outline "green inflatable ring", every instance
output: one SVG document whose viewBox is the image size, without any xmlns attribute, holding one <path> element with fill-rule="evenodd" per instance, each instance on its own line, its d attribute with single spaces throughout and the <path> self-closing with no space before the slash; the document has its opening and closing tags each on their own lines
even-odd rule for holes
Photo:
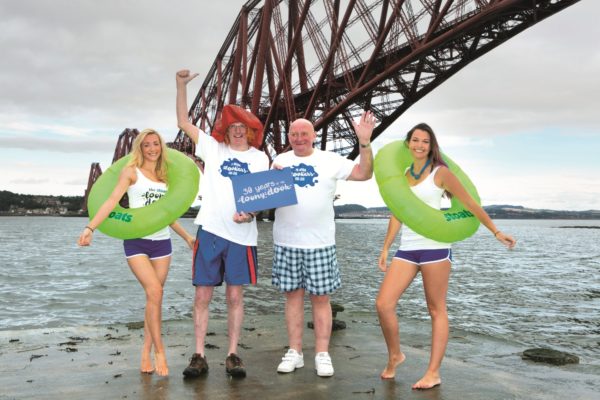
<svg viewBox="0 0 600 400">
<path fill-rule="evenodd" d="M 380 193 L 386 205 L 395 216 L 414 231 L 421 235 L 440 242 L 450 243 L 464 240 L 476 232 L 480 224 L 478 220 L 454 195 L 451 200 L 451 208 L 444 210 L 437 210 L 427 205 L 416 196 L 410 188 L 405 173 L 413 161 L 412 156 L 404 141 L 396 141 L 386 145 L 378 151 L 374 164 L 374 172 Z M 450 170 L 459 180 L 474 200 L 480 204 L 480 198 L 474 185 L 465 173 L 446 155 L 442 154 L 443 158 Z"/>
<path fill-rule="evenodd" d="M 106 235 L 121 239 L 127 239 L 140 238 L 151 234 L 171 224 L 187 211 L 197 195 L 200 177 L 198 168 L 192 160 L 180 152 L 172 149 L 167 149 L 167 167 L 168 190 L 166 194 L 158 200 L 147 206 L 139 208 L 127 209 L 117 205 L 107 218 L 97 228 Z M 105 172 L 103 172 L 93 186 L 88 197 L 88 210 L 90 220 L 94 217 L 102 204 L 107 200 L 117 184 L 121 171 L 129 162 L 130 154 L 114 162 Z"/>
</svg>

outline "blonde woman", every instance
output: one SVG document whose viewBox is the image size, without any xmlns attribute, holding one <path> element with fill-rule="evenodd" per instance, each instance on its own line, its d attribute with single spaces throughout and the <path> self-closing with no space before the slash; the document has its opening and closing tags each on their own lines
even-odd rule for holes
<svg viewBox="0 0 600 400">
<path fill-rule="evenodd" d="M 144 322 L 144 341 L 141 353 L 141 365 L 140 369 L 142 373 L 151 373 L 155 371 L 159 375 L 164 376 L 169 375 L 165 351 L 161 336 L 161 326 L 163 289 L 170 265 L 172 249 L 169 228 L 165 228 L 148 236 L 124 241 L 124 249 L 129 267 L 144 289 L 146 296 L 146 302 Z M 77 242 L 81 246 L 90 246 L 94 230 L 105 220 L 126 192 L 128 195 L 130 208 L 138 208 L 150 204 L 166 194 L 168 184 L 167 179 L 166 146 L 159 133 L 151 129 L 144 129 L 136 138 L 133 144 L 130 163 L 121 171 L 119 179 L 109 198 L 103 203 L 94 217 L 84 229 Z M 188 246 L 193 249 L 195 238 L 186 232 L 177 221 L 169 226 L 187 242 Z M 154 363 L 150 356 L 154 348 Z"/>
</svg>

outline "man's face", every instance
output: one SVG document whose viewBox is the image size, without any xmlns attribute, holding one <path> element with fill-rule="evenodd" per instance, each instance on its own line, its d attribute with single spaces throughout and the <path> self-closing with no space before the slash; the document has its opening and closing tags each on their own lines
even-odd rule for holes
<svg viewBox="0 0 600 400">
<path fill-rule="evenodd" d="M 288 134 L 288 138 L 295 155 L 300 156 L 307 156 L 313 153 L 313 144 L 316 137 L 312 123 L 306 120 L 301 119 L 293 122 L 290 126 L 290 130 Z"/>
<path fill-rule="evenodd" d="M 240 122 L 236 122 L 232 124 L 227 128 L 227 134 L 229 138 L 230 144 L 234 147 L 242 146 L 247 144 L 247 126 Z"/>
</svg>

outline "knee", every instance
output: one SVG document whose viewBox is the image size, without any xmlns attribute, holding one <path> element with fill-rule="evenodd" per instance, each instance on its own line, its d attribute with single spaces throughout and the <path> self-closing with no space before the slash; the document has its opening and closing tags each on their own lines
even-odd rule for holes
<svg viewBox="0 0 600 400">
<path fill-rule="evenodd" d="M 311 303 L 312 303 L 314 307 L 331 307 L 330 304 L 330 299 L 328 295 L 311 295 Z"/>
<path fill-rule="evenodd" d="M 160 285 L 155 285 L 146 289 L 146 294 L 148 302 L 159 303 L 162 301 L 163 293 L 163 287 Z"/>
<path fill-rule="evenodd" d="M 382 313 L 394 312 L 397 304 L 395 301 L 391 301 L 388 299 L 384 297 L 380 296 L 378 296 L 376 300 L 376 306 L 377 312 L 381 314 Z"/>
<path fill-rule="evenodd" d="M 196 290 L 194 300 L 195 307 L 200 307 L 207 308 L 210 303 L 212 297 L 211 294 L 201 290 Z"/>
<path fill-rule="evenodd" d="M 228 294 L 227 299 L 227 304 L 229 308 L 235 308 L 242 307 L 243 305 L 243 296 L 241 292 L 237 293 L 238 292 L 233 292 Z"/>
<path fill-rule="evenodd" d="M 448 314 L 447 315 L 447 310 L 445 304 L 443 305 L 428 305 L 428 310 L 429 314 L 432 319 L 443 318 L 447 318 Z"/>
</svg>

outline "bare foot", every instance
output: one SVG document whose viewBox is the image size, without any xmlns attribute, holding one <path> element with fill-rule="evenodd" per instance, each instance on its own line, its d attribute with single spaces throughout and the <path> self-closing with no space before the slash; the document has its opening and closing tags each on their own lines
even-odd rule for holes
<svg viewBox="0 0 600 400">
<path fill-rule="evenodd" d="M 169 372 L 166 359 L 166 356 L 164 352 L 163 353 L 155 352 L 154 357 L 154 359 L 156 367 L 156 373 L 161 376 L 167 376 Z"/>
<path fill-rule="evenodd" d="M 441 384 L 441 379 L 439 373 L 426 372 L 424 376 L 412 386 L 412 389 L 416 389 L 423 390 L 430 389 L 437 386 Z"/>
<path fill-rule="evenodd" d="M 140 369 L 141 373 L 143 373 L 150 374 L 154 372 L 154 368 L 151 360 L 150 353 L 142 352 L 141 361 L 141 365 Z"/>
<path fill-rule="evenodd" d="M 395 373 L 397 366 L 404 362 L 406 358 L 404 354 L 404 353 L 401 352 L 399 356 L 396 358 L 389 359 L 386 368 L 382 371 L 381 376 L 380 374 L 381 379 L 392 379 L 395 377 Z"/>
</svg>

